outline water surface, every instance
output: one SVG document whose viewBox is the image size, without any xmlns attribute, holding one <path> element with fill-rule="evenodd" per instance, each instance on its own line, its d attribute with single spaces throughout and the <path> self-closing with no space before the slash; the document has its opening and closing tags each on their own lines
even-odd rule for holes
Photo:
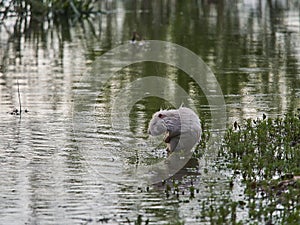
<svg viewBox="0 0 300 225">
<path fill-rule="evenodd" d="M 171 66 L 153 62 L 138 63 L 124 68 L 100 90 L 97 82 L 91 79 L 85 79 L 86 74 L 90 74 L 98 57 L 109 50 L 129 41 L 133 31 L 137 31 L 147 40 L 161 40 L 173 42 L 189 49 L 201 57 L 214 72 L 223 92 L 226 104 L 228 126 L 243 119 L 260 117 L 264 114 L 272 118 L 300 108 L 300 4 L 296 1 L 230 1 L 226 2 L 194 1 L 190 3 L 163 1 L 158 2 L 138 1 L 114 2 L 98 6 L 110 13 L 94 16 L 88 20 L 78 21 L 72 25 L 66 21 L 55 21 L 17 20 L 13 15 L 0 24 L 0 166 L 0 224 L 96 224 L 100 223 L 121 224 L 142 220 L 151 224 L 174 224 L 181 222 L 188 224 L 209 223 L 208 219 L 201 217 L 204 204 L 222 204 L 222 198 L 243 199 L 243 185 L 237 185 L 231 191 L 227 178 L 232 171 L 219 171 L 213 167 L 207 174 L 199 174 L 198 162 L 195 158 L 175 178 L 176 182 L 180 182 L 178 194 L 166 193 L 166 188 L 163 184 L 147 186 L 138 184 L 124 185 L 121 174 L 129 166 L 149 164 L 166 156 L 163 145 L 153 150 L 146 132 L 148 123 L 153 113 L 161 108 L 167 108 L 171 105 L 162 99 L 147 97 L 135 104 L 130 115 L 130 132 L 122 132 L 111 128 L 111 107 L 118 93 L 136 79 L 148 76 L 159 76 L 177 82 L 191 97 L 201 118 L 206 121 L 207 132 L 211 124 L 210 107 L 203 92 L 192 79 L 182 71 Z M 15 108 L 19 108 L 18 85 L 20 89 L 22 108 L 29 111 L 21 116 L 10 114 Z M 89 102 L 86 98 L 78 102 L 81 93 L 97 93 L 96 102 Z M 236 220 L 248 221 L 247 209 L 238 208 Z M 135 147 L 125 149 L 124 144 L 132 142 L 132 133 L 135 137 Z M 164 94 L 177 96 L 171 86 Z M 195 188 L 195 193 L 191 194 L 191 182 Z"/>
</svg>

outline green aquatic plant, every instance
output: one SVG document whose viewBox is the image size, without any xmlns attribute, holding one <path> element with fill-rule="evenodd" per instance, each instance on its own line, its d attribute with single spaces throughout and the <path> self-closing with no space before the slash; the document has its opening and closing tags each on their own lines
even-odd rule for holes
<svg viewBox="0 0 300 225">
<path fill-rule="evenodd" d="M 226 166 L 234 171 L 232 179 L 233 184 L 235 179 L 241 179 L 245 187 L 245 195 L 247 200 L 247 204 L 249 219 L 258 223 L 262 221 L 266 223 L 273 224 L 274 222 L 282 224 L 298 224 L 300 221 L 300 158 L 300 114 L 288 114 L 281 118 L 264 118 L 253 120 L 249 119 L 240 124 L 234 123 L 233 127 L 229 128 L 225 135 L 223 148 L 219 152 L 221 157 L 225 158 Z"/>
<path fill-rule="evenodd" d="M 246 120 L 244 124 L 230 128 L 225 135 L 225 144 L 220 154 L 230 161 L 229 166 L 233 169 L 241 172 L 245 180 L 251 179 L 252 180 L 269 179 L 288 173 L 292 173 L 296 174 L 300 173 L 300 122 L 299 115 L 287 115 L 283 118 L 279 118 L 273 119 L 269 118 L 252 120 L 250 119 Z"/>
<path fill-rule="evenodd" d="M 205 203 L 204 201 L 202 204 L 202 208 L 200 216 L 201 219 L 202 217 L 203 222 L 205 221 L 210 223 L 211 224 L 221 224 L 219 225 L 226 224 L 234 224 L 238 225 L 243 223 L 240 221 L 236 221 L 236 211 L 238 206 L 238 202 L 232 201 L 228 199 L 223 199 L 220 204 Z"/>
</svg>

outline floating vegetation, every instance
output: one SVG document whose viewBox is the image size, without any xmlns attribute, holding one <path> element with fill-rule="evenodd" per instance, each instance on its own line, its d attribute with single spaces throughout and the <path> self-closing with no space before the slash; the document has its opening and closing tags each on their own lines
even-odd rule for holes
<svg viewBox="0 0 300 225">
<path fill-rule="evenodd" d="M 300 122 L 300 114 L 289 114 L 284 117 L 272 119 L 265 116 L 261 119 L 252 120 L 248 119 L 243 124 L 234 123 L 233 127 L 228 129 L 225 135 L 224 146 L 220 152 L 220 156 L 226 159 L 226 166 L 234 171 L 231 184 L 232 187 L 235 179 L 240 179 L 245 186 L 246 206 L 248 209 L 248 215 L 251 222 L 259 223 L 263 222 L 267 224 L 299 224 L 300 220 Z"/>
<path fill-rule="evenodd" d="M 16 108 L 15 108 L 8 112 L 10 115 L 16 115 L 20 116 L 22 112 L 22 109 L 21 111 Z M 30 112 L 26 109 L 23 111 L 26 113 Z"/>
</svg>

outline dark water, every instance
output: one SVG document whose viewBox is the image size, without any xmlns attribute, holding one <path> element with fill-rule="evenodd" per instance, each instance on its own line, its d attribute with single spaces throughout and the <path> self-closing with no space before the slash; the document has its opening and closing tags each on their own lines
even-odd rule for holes
<svg viewBox="0 0 300 225">
<path fill-rule="evenodd" d="M 0 224 L 102 224 L 125 224 L 148 220 L 150 224 L 192 224 L 209 223 L 209 219 L 201 217 L 202 203 L 221 204 L 223 198 L 243 199 L 243 187 L 238 185 L 231 191 L 226 177 L 232 171 L 208 171 L 206 175 L 197 173 L 201 170 L 196 159 L 190 161 L 188 167 L 175 176 L 177 182 L 181 182 L 179 195 L 166 194 L 164 185 L 145 185 L 123 174 L 128 167 L 152 164 L 165 156 L 163 145 L 156 147 L 154 141 L 147 138 L 147 125 L 153 113 L 161 108 L 168 108 L 171 104 L 164 100 L 172 97 L 178 100 L 182 97 L 171 82 L 164 92 L 159 93 L 160 98 L 152 97 L 143 91 L 148 85 L 136 87 L 138 93 L 143 93 L 140 100 L 135 103 L 127 117 L 130 128 L 122 131 L 122 112 L 112 110 L 115 106 L 124 102 L 116 102 L 118 95 L 136 80 L 151 76 L 159 76 L 180 85 L 189 96 L 202 119 L 206 121 L 207 129 L 212 127 L 211 113 L 214 109 L 197 83 L 181 70 L 173 66 L 155 62 L 139 62 L 114 72 L 112 77 L 98 66 L 99 58 L 102 54 L 123 44 L 128 44 L 133 31 L 138 31 L 145 40 L 160 40 L 175 43 L 192 51 L 203 59 L 214 73 L 223 93 L 226 105 L 226 125 L 231 125 L 233 121 L 259 117 L 265 114 L 271 118 L 300 108 L 300 4 L 296 1 L 254 1 L 194 1 L 189 3 L 168 1 L 109 1 L 100 5 L 108 14 L 96 15 L 88 20 L 78 21 L 72 25 L 64 20 L 43 22 L 34 20 L 34 16 L 26 20 L 18 20 L 13 15 L 0 24 L 0 165 Z M 19 108 L 18 83 L 23 111 L 22 116 L 10 114 L 15 108 Z M 237 220 L 248 221 L 247 209 L 238 209 Z M 104 85 L 99 77 L 110 77 Z M 195 188 L 195 195 L 191 194 L 191 182 Z M 113 64 L 119 67 L 117 59 Z M 177 55 L 171 49 L 170 54 Z"/>
</svg>

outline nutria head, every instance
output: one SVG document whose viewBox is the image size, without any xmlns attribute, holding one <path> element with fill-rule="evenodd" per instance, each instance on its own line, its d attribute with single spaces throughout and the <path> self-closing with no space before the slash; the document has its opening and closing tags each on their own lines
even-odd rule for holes
<svg viewBox="0 0 300 225">
<path fill-rule="evenodd" d="M 178 110 L 160 110 L 154 114 L 149 124 L 148 133 L 153 136 L 157 136 L 163 134 L 167 132 L 171 132 L 175 130 L 180 130 L 180 119 Z"/>
<path fill-rule="evenodd" d="M 153 136 L 157 136 L 162 134 L 166 132 L 167 132 L 167 126 L 164 120 L 164 119 L 166 116 L 162 111 L 158 111 L 160 112 L 157 112 L 153 115 L 151 120 L 149 124 L 148 133 Z"/>
</svg>

